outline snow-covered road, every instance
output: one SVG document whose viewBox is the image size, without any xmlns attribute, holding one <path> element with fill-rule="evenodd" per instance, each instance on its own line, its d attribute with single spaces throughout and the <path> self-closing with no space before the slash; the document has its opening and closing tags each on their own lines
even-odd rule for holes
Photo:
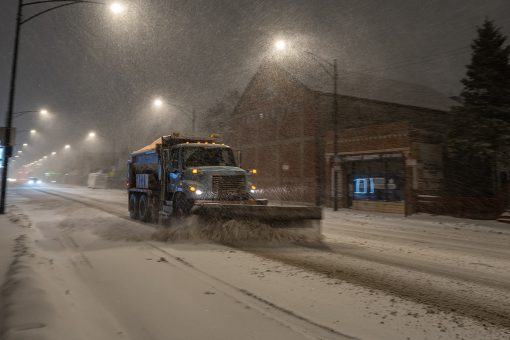
<svg viewBox="0 0 510 340">
<path fill-rule="evenodd" d="M 202 242 L 165 243 L 152 240 L 158 226 L 129 221 L 126 210 L 126 193 L 122 191 L 53 186 L 37 190 L 20 187 L 11 190 L 12 220 L 30 221 L 32 226 L 26 235 L 16 261 L 6 297 L 1 303 L 3 318 L 2 330 L 7 338 L 62 339 L 436 339 L 501 339 L 510 337 L 510 230 L 494 222 L 479 223 L 451 218 L 422 216 L 409 218 L 342 211 L 336 212 L 326 211 L 323 229 L 325 236 L 324 246 L 318 249 L 295 246 L 272 246 L 232 247 Z"/>
</svg>

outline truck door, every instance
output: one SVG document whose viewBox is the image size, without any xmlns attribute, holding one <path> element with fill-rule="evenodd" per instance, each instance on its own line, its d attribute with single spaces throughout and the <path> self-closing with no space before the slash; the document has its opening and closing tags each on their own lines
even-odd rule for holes
<svg viewBox="0 0 510 340">
<path fill-rule="evenodd" d="M 170 155 L 169 170 L 168 174 L 169 178 L 169 192 L 175 192 L 179 188 L 179 184 L 181 180 L 182 173 L 180 169 L 179 158 L 180 148 L 172 148 L 170 151 Z"/>
</svg>

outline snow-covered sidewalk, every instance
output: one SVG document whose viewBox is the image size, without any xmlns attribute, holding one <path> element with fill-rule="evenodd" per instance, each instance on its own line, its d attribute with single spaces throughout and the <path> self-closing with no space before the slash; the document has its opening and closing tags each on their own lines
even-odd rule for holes
<svg viewBox="0 0 510 340">
<path fill-rule="evenodd" d="M 13 260 L 13 254 L 15 243 L 16 238 L 17 238 L 24 233 L 25 229 L 21 226 L 12 222 L 9 215 L 0 215 L 0 285 L 2 285 L 5 279 L 5 276 Z"/>
</svg>

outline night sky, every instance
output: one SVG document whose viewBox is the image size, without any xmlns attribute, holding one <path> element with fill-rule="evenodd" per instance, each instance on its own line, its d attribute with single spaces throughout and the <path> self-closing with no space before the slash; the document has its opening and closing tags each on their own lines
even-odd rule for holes
<svg viewBox="0 0 510 340">
<path fill-rule="evenodd" d="M 476 35 L 475 26 L 481 24 L 485 17 L 493 19 L 506 35 L 510 35 L 510 0 L 461 0 L 453 1 L 393 0 L 389 1 L 319 0 L 186 0 L 123 0 L 130 8 L 123 16 L 113 17 L 107 7 L 83 4 L 70 6 L 42 16 L 23 26 L 22 32 L 15 111 L 30 110 L 44 107 L 56 114 L 51 121 L 41 121 L 35 116 L 16 120 L 15 125 L 20 129 L 35 127 L 41 134 L 29 143 L 34 147 L 24 156 L 28 162 L 68 143 L 75 145 L 83 143 L 86 133 L 93 128 L 106 140 L 126 135 L 140 125 L 147 129 L 154 128 L 154 138 L 161 132 L 178 130 L 188 126 L 187 120 L 171 121 L 180 112 L 169 108 L 166 118 L 151 108 L 151 100 L 158 95 L 168 101 L 201 111 L 206 109 L 230 90 L 243 90 L 261 60 L 269 56 L 275 39 L 286 39 L 296 49 L 311 51 L 327 59 L 338 58 L 341 78 L 342 70 L 362 72 L 427 85 L 448 95 L 457 95 L 461 87 L 459 81 L 464 76 L 464 65 L 469 62 L 469 44 Z M 0 119 L 5 120 L 17 0 L 0 0 Z M 130 138 L 130 144 L 144 143 L 148 137 Z M 17 143 L 27 141 L 27 134 L 19 136 Z"/>
</svg>

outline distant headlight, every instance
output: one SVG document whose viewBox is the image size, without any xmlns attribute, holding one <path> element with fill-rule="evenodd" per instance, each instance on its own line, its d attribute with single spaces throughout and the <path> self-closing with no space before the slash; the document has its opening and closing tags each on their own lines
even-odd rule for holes
<svg viewBox="0 0 510 340">
<path fill-rule="evenodd" d="M 35 181 L 34 180 L 30 180 L 29 179 L 28 184 L 30 184 L 30 185 L 35 183 Z"/>
<path fill-rule="evenodd" d="M 198 195 L 202 195 L 203 192 L 202 191 L 198 189 L 199 190 L 196 190 L 195 194 Z"/>
<path fill-rule="evenodd" d="M 41 180 L 36 180 L 38 181 L 35 183 L 40 184 L 43 182 Z"/>
<path fill-rule="evenodd" d="M 249 191 L 253 194 L 257 191 L 254 190 L 252 189 Z"/>
</svg>

